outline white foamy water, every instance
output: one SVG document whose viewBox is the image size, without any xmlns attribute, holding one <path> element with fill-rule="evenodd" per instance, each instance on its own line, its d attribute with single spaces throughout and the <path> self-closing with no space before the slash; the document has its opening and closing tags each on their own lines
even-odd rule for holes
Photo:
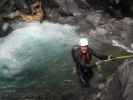
<svg viewBox="0 0 133 100">
<path fill-rule="evenodd" d="M 76 29 L 76 27 L 68 25 L 63 25 L 54 23 L 46 22 L 41 23 L 37 22 L 33 22 L 35 23 L 21 23 L 20 25 L 16 25 L 14 28 L 16 28 L 12 33 L 3 39 L 3 40 L 0 44 L 0 71 L 1 75 L 3 75 L 7 77 L 10 77 L 19 73 L 25 69 L 25 68 L 32 67 L 37 67 L 43 65 L 43 67 L 47 67 L 49 63 L 49 62 L 55 64 L 55 58 L 62 57 L 70 53 L 70 51 L 69 51 L 72 46 L 76 44 L 79 38 L 75 31 Z"/>
</svg>

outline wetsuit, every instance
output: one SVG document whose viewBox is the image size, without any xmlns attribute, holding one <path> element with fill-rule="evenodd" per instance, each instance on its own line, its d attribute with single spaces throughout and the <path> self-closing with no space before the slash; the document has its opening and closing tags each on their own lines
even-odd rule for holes
<svg viewBox="0 0 133 100">
<path fill-rule="evenodd" d="M 97 64 L 91 64 L 92 55 L 93 55 L 98 58 L 104 60 L 102 59 L 107 59 L 108 57 L 109 56 L 102 55 L 95 52 L 90 48 L 88 46 L 88 49 L 87 54 L 82 56 L 81 52 L 80 51 L 80 47 L 78 46 L 74 46 L 72 49 L 72 55 L 73 59 L 76 64 L 76 70 L 79 77 L 80 81 L 83 86 L 89 86 L 89 82 L 90 80 L 93 76 L 93 72 L 92 68 L 97 66 L 95 65 Z"/>
</svg>

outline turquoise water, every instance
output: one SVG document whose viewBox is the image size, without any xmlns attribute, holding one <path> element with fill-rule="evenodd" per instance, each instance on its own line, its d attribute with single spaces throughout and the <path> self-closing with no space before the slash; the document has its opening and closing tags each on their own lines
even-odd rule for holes
<svg viewBox="0 0 133 100">
<path fill-rule="evenodd" d="M 2 39 L 1 38 L 0 53 L 0 84 L 1 88 L 18 87 L 54 87 L 54 88 L 63 86 L 65 81 L 67 80 L 71 80 L 73 77 L 72 72 L 72 68 L 74 65 L 71 56 L 71 50 L 72 46 L 76 44 L 79 38 L 79 37 L 76 32 L 76 27 L 68 25 L 63 25 L 54 23 L 46 22 L 46 21 L 42 23 L 37 22 L 31 23 L 21 23 L 20 25 L 16 25 L 15 30 L 8 36 Z"/>
</svg>

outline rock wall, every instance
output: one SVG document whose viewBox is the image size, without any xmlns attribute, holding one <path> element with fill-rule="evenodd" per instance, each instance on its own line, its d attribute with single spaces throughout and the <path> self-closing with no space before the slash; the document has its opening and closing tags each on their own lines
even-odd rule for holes
<svg viewBox="0 0 133 100">
<path fill-rule="evenodd" d="M 72 24 L 76 25 L 80 25 L 80 31 L 85 32 L 91 31 L 89 30 L 91 29 L 95 29 L 98 24 L 101 24 L 99 22 L 103 17 L 106 22 L 106 16 L 110 16 L 120 18 L 124 16 L 132 16 L 133 5 L 133 1 L 131 0 L 107 0 L 109 1 L 105 0 L 43 0 L 44 9 L 46 14 L 45 15 L 45 19 L 48 20 L 56 22 Z M 0 8 L 0 14 L 1 12 L 0 19 L 1 23 L 3 23 L 0 29 L 2 32 L 3 35 L 3 29 L 2 28 L 5 23 L 5 22 L 9 24 L 13 22 L 14 24 L 14 19 L 17 20 L 20 18 L 16 17 L 21 13 L 18 13 L 19 10 L 23 11 L 24 9 L 24 12 L 29 13 L 30 11 L 31 10 L 27 10 L 32 6 L 30 5 L 36 1 L 37 0 L 1 0 Z M 4 31 L 5 35 L 6 33 L 6 31 Z M 8 27 L 7 30 L 9 30 Z"/>
</svg>

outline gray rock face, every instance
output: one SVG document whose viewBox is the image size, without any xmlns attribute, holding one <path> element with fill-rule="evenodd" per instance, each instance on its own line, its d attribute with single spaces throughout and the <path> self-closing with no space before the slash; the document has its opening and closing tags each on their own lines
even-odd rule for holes
<svg viewBox="0 0 133 100">
<path fill-rule="evenodd" d="M 127 3 L 131 5 L 133 3 L 129 0 L 126 1 L 128 2 L 121 0 L 109 0 L 107 3 L 107 0 L 98 0 L 43 0 L 45 12 L 46 12 L 45 17 L 45 19 L 56 22 L 68 24 L 72 24 L 76 25 L 80 27 L 80 32 L 83 33 L 87 33 L 87 34 L 92 30 L 90 29 L 96 30 L 97 34 L 103 36 L 107 35 L 107 37 L 110 37 L 122 41 L 124 40 L 124 44 L 128 44 L 133 42 L 131 38 L 130 37 L 132 34 L 132 19 L 131 19 L 127 17 L 121 20 L 119 20 L 113 19 L 107 16 L 109 15 L 102 10 L 107 10 L 111 8 L 111 11 L 115 13 L 115 10 L 116 12 L 118 8 L 119 10 L 123 9 L 117 5 L 122 4 Z M 2 12 L 1 15 L 0 20 L 3 20 L 2 18 L 4 17 L 1 16 L 8 16 L 12 18 L 13 16 L 10 15 L 14 15 L 17 13 L 13 13 L 19 8 L 16 7 L 19 7 L 24 6 L 23 3 L 20 3 L 22 5 L 20 6 L 19 5 L 19 2 L 19 1 L 28 3 L 28 1 L 33 1 L 31 0 L 2 0 L 0 6 L 1 7 L 0 12 Z M 4 21 L 9 22 L 9 21 L 10 20 L 4 19 Z M 128 33 L 128 35 L 126 34 L 124 33 Z M 125 8 L 127 8 L 123 6 L 125 5 L 122 6 Z M 98 9 L 103 9 L 101 10 Z"/>
<path fill-rule="evenodd" d="M 81 12 L 85 10 L 85 11 L 89 9 L 95 8 L 98 9 L 102 9 L 107 10 L 107 11 L 115 14 L 117 9 L 118 9 L 124 13 L 125 14 L 129 12 L 131 14 L 130 12 L 132 12 L 133 4 L 132 0 L 107 0 L 109 1 L 103 0 L 43 0 L 45 5 L 46 6 L 50 8 L 55 7 L 61 9 L 63 13 L 64 12 L 67 15 L 73 15 L 75 16 L 80 15 Z M 26 3 L 30 4 L 28 3 L 35 0 L 26 0 L 28 1 L 22 0 L 1 0 L 0 8 L 1 6 L 0 12 L 4 11 L 8 12 L 12 12 L 12 10 L 15 10 L 16 6 L 21 7 L 23 7 L 25 5 L 24 2 L 28 2 Z"/>
<path fill-rule="evenodd" d="M 102 35 L 107 35 L 107 37 L 110 37 L 122 41 L 124 40 L 124 44 L 128 44 L 133 42 L 131 38 L 130 38 L 132 31 L 132 19 L 131 19 L 127 17 L 121 20 L 111 19 L 113 18 L 108 17 L 108 14 L 103 11 L 103 10 L 107 9 L 105 10 L 111 9 L 111 12 L 115 13 L 115 11 L 119 10 L 125 11 L 125 8 L 129 8 L 124 6 L 126 6 L 126 4 L 132 6 L 132 1 L 130 0 L 125 1 L 123 0 L 108 0 L 110 1 L 104 0 L 95 0 L 43 0 L 45 12 L 46 12 L 45 17 L 45 19 L 56 22 L 68 24 L 72 24 L 76 25 L 80 27 L 80 32 L 83 33 L 87 33 L 87 35 L 90 31 L 92 29 L 96 30 L 99 35 L 104 36 Z M 23 1 L 27 3 L 33 0 L 27 0 L 27 1 L 23 0 L 1 0 L 1 5 L 0 3 L 1 10 L 0 8 L 1 15 L 0 20 L 4 20 L 4 21 L 8 22 L 10 21 L 6 19 L 2 19 L 4 15 L 5 16 L 13 17 L 9 15 L 14 15 L 17 13 L 13 13 L 19 8 L 16 7 L 20 6 L 18 7 L 25 6 L 23 5 L 19 6 L 19 1 Z M 128 35 L 126 34 L 124 33 L 128 33 Z M 98 10 L 101 9 L 103 9 L 102 10 Z M 109 10 L 108 13 L 110 12 Z"/>
<path fill-rule="evenodd" d="M 2 14 L 5 13 L 3 14 L 9 13 L 13 11 L 15 6 L 15 0 L 10 0 L 12 1 L 8 0 L 1 0 L 0 6 L 1 10 L 0 8 L 0 13 Z"/>
<path fill-rule="evenodd" d="M 102 100 L 132 100 L 133 96 L 133 86 L 132 88 L 133 80 L 133 76 L 132 78 L 133 74 L 133 66 L 132 68 L 133 64 L 133 60 L 129 60 L 131 61 L 127 61 L 122 64 L 123 65 L 119 67 L 118 70 L 113 77 L 114 78 L 110 81 L 109 81 L 103 97 Z"/>
</svg>

